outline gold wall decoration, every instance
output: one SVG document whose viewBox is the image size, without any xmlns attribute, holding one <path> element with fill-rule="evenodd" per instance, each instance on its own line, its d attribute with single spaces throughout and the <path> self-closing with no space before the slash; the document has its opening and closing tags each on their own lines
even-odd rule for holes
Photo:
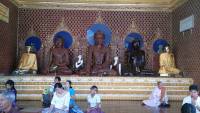
<svg viewBox="0 0 200 113">
<path fill-rule="evenodd" d="M 21 8 L 25 8 L 44 9 L 56 9 L 75 10 L 90 10 L 117 11 L 170 11 L 170 12 L 180 6 L 184 3 L 188 1 L 189 0 L 9 0 L 12 1 L 17 7 Z"/>
<path fill-rule="evenodd" d="M 101 14 L 101 11 L 98 11 L 97 18 L 95 22 L 96 23 L 103 23 L 104 21 Z"/>
<path fill-rule="evenodd" d="M 157 28 L 156 30 L 155 37 L 156 39 L 163 38 L 162 36 L 162 32 L 160 28 Z"/>
<path fill-rule="evenodd" d="M 4 5 L 1 3 L 0 4 L 0 21 L 3 21 L 7 23 L 9 22 L 9 8 Z"/>
<path fill-rule="evenodd" d="M 128 29 L 128 30 L 127 34 L 131 33 L 135 33 L 133 32 L 138 33 L 139 33 L 138 28 L 133 20 L 132 23 Z"/>
</svg>

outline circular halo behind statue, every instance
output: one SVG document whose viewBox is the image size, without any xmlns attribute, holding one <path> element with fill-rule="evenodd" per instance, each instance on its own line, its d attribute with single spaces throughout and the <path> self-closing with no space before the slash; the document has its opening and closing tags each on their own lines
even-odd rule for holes
<svg viewBox="0 0 200 113">
<path fill-rule="evenodd" d="M 70 48 L 72 46 L 73 40 L 73 39 L 70 33 L 65 31 L 61 31 L 57 33 L 56 33 L 53 40 L 55 44 L 55 41 L 60 37 L 62 37 L 64 40 L 64 47 L 66 48 Z"/>
<path fill-rule="evenodd" d="M 104 33 L 105 37 L 104 41 L 104 45 L 107 46 L 109 45 L 111 41 L 112 33 L 110 29 L 110 28 L 103 24 L 93 24 L 87 31 L 87 40 L 89 45 L 95 45 L 94 34 L 98 31 L 100 31 Z"/>
<path fill-rule="evenodd" d="M 35 52 L 39 51 L 41 47 L 42 43 L 40 38 L 36 36 L 32 36 L 30 37 L 29 37 L 26 39 L 25 46 L 30 46 L 34 48 L 32 48 L 33 50 L 31 51 Z"/>
<path fill-rule="evenodd" d="M 141 34 L 137 33 L 130 33 L 130 35 L 129 33 L 125 39 L 124 44 L 125 44 L 125 48 L 127 48 L 129 50 L 133 49 L 132 48 L 132 42 L 135 41 L 139 41 L 139 45 L 141 49 L 144 45 L 143 38 Z"/>
<path fill-rule="evenodd" d="M 153 49 L 155 53 L 161 53 L 159 52 L 160 49 L 163 49 L 163 47 L 167 46 L 168 45 L 168 42 L 165 39 L 158 39 L 153 42 Z M 162 47 L 162 48 L 161 48 Z"/>
</svg>

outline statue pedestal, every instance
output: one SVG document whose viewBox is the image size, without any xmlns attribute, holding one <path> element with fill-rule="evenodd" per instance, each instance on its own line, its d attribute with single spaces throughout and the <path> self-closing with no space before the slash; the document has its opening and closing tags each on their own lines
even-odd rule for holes
<svg viewBox="0 0 200 113">
<path fill-rule="evenodd" d="M 165 73 L 166 74 L 160 74 L 161 77 L 169 77 L 169 74 Z"/>
</svg>

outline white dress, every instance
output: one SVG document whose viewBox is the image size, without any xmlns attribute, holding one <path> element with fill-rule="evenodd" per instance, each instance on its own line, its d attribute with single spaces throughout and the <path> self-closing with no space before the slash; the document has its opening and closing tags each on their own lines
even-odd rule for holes
<svg viewBox="0 0 200 113">
<path fill-rule="evenodd" d="M 90 105 L 90 107 L 96 107 L 98 103 L 101 103 L 101 99 L 99 95 L 97 94 L 95 94 L 93 98 L 91 95 L 92 94 L 88 95 L 87 100 L 87 101 Z"/>
<path fill-rule="evenodd" d="M 157 107 L 161 104 L 160 100 L 161 96 L 161 89 L 160 89 L 157 87 L 155 87 L 152 92 L 148 100 L 144 100 L 143 103 L 148 106 L 153 107 Z M 166 91 L 165 92 L 165 96 L 164 96 L 162 101 L 166 103 L 167 105 L 168 103 L 168 99 Z"/>
<path fill-rule="evenodd" d="M 60 109 L 65 109 L 69 110 L 70 97 L 70 93 L 68 91 L 64 96 L 60 97 L 57 96 L 55 92 L 52 100 L 51 103 L 51 104 L 55 106 L 55 108 Z"/>
<path fill-rule="evenodd" d="M 67 92 L 61 97 L 58 97 L 56 93 L 54 93 L 53 98 L 51 102 L 52 105 L 54 105 L 54 108 L 52 112 L 50 113 L 66 113 L 67 110 L 69 110 L 70 98 L 70 94 L 71 93 Z M 47 108 L 43 110 L 42 113 L 49 113 L 49 108 Z"/>
<path fill-rule="evenodd" d="M 192 100 L 191 96 L 188 96 L 184 98 L 183 101 L 182 105 L 186 104 L 184 103 L 192 104 Z M 200 106 L 200 97 L 198 97 L 196 103 L 195 107 L 198 106 Z M 200 113 L 200 112 L 197 108 L 196 111 L 196 113 Z"/>
</svg>

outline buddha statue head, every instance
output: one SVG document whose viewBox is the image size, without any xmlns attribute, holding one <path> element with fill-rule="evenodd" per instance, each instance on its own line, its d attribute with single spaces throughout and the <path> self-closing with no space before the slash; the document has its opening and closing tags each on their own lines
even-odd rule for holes
<svg viewBox="0 0 200 113">
<path fill-rule="evenodd" d="M 54 43 L 56 49 L 57 48 L 63 48 L 64 46 L 64 38 L 60 36 L 56 36 L 56 39 Z"/>
<path fill-rule="evenodd" d="M 164 47 L 164 52 L 169 53 L 170 53 L 170 46 L 168 45 Z"/>
<path fill-rule="evenodd" d="M 140 42 L 137 40 L 133 40 L 132 42 L 132 46 L 133 50 L 139 50 L 140 48 Z"/>
<path fill-rule="evenodd" d="M 103 45 L 104 44 L 105 34 L 103 32 L 99 31 L 97 31 L 94 35 L 95 45 Z"/>
<path fill-rule="evenodd" d="M 27 53 L 30 53 L 32 48 L 31 46 L 26 46 L 26 49 Z"/>
</svg>

